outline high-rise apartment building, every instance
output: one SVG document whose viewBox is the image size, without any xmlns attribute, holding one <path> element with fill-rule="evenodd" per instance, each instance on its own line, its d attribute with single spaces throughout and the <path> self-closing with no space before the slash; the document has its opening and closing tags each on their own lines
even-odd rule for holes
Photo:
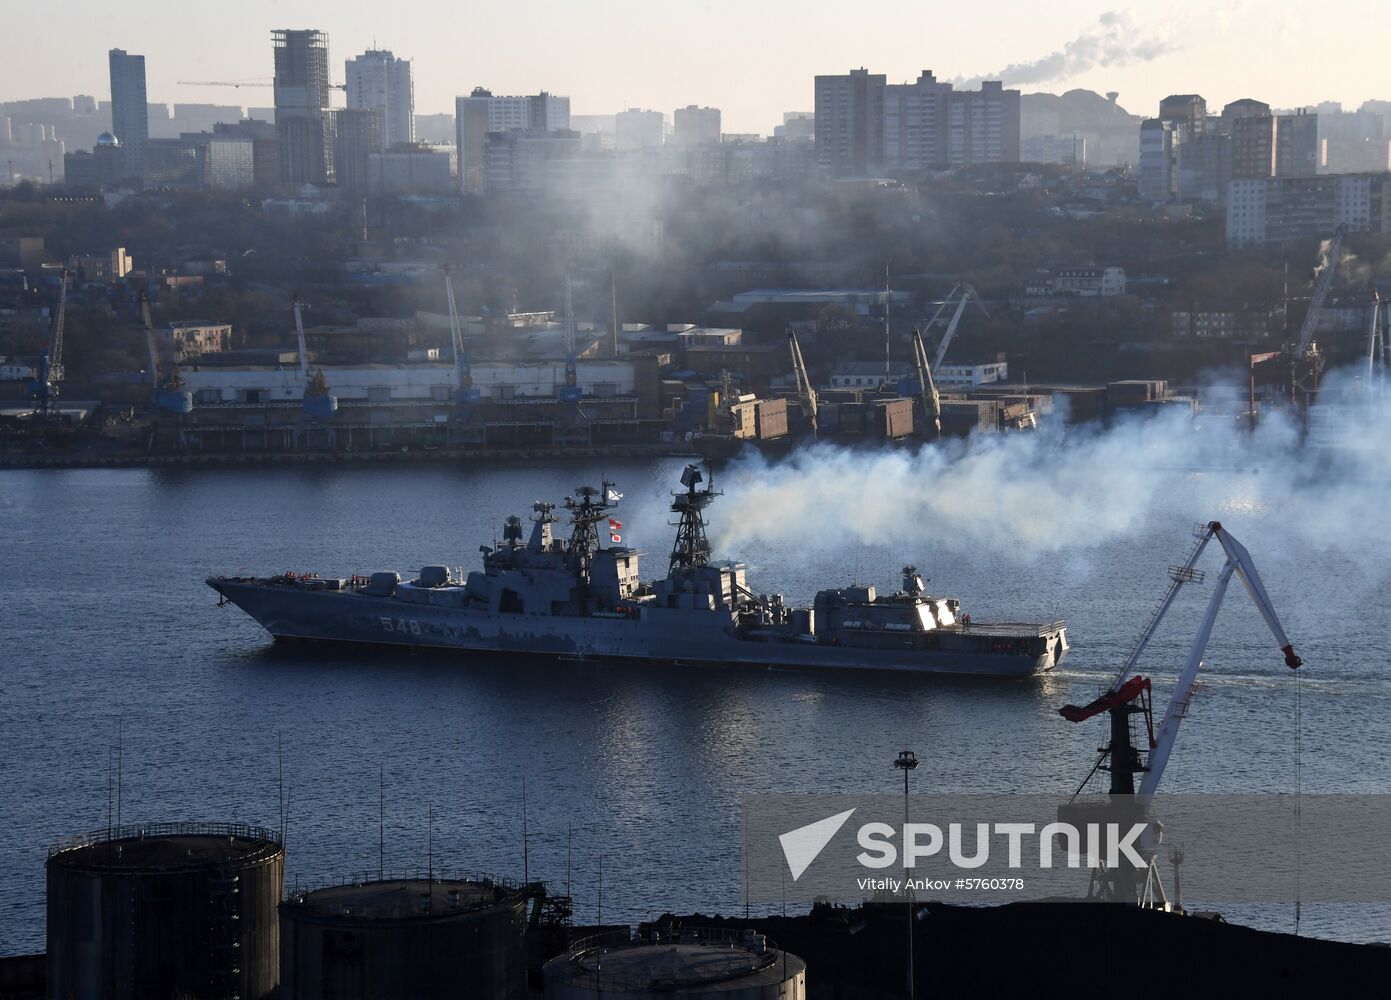
<svg viewBox="0 0 1391 1000">
<path fill-rule="evenodd" d="M 321 184 L 333 181 L 333 133 L 330 100 L 328 36 L 320 31 L 284 29 L 273 31 L 275 77 L 274 84 L 276 126 L 280 142 L 281 178 L 286 185 Z"/>
<path fill-rule="evenodd" d="M 914 83 L 885 86 L 884 157 L 886 164 L 901 170 L 923 170 L 944 168 L 952 161 L 949 145 L 950 110 L 953 88 L 951 84 L 937 81 L 932 72 L 924 70 Z"/>
<path fill-rule="evenodd" d="M 370 50 L 346 62 L 346 107 L 352 110 L 375 110 L 380 116 L 383 146 L 388 147 L 415 142 L 414 106 L 411 61 L 397 58 L 388 50 Z"/>
<path fill-rule="evenodd" d="M 1175 122 L 1189 135 L 1201 134 L 1205 129 L 1207 118 L 1207 107 L 1205 99 L 1200 95 L 1195 94 L 1169 95 L 1160 102 L 1158 119 Z"/>
<path fill-rule="evenodd" d="M 1276 141 L 1276 120 L 1269 112 L 1268 107 L 1264 113 L 1256 112 L 1235 117 L 1231 121 L 1231 132 L 1233 139 L 1233 179 L 1258 179 L 1272 177 L 1275 173 Z"/>
<path fill-rule="evenodd" d="M 112 131 L 122 150 L 125 172 L 128 177 L 138 179 L 143 177 L 145 151 L 149 136 L 149 127 L 144 56 L 130 54 L 120 49 L 112 49 L 109 53 L 112 123 Z"/>
<path fill-rule="evenodd" d="M 1012 89 L 1005 89 L 1000 81 L 983 81 L 979 91 L 955 90 L 949 94 L 947 142 L 950 162 L 954 167 L 987 163 L 1018 162 L 1020 158 L 1020 91 Z"/>
<path fill-rule="evenodd" d="M 722 129 L 720 109 L 691 105 L 684 108 L 675 109 L 673 117 L 674 124 L 673 141 L 676 145 L 692 146 L 718 144 L 721 140 Z"/>
<path fill-rule="evenodd" d="M 569 131 L 570 126 L 570 98 L 542 92 L 536 95 L 518 96 L 495 95 L 479 86 L 469 96 L 456 98 L 455 119 L 458 171 L 461 190 L 482 191 L 486 185 L 484 158 L 487 133 L 492 132 L 528 131 L 539 132 Z"/>
<path fill-rule="evenodd" d="M 632 108 L 615 114 L 615 148 L 621 151 L 630 151 L 661 146 L 665 139 L 665 118 L 662 112 Z"/>
<path fill-rule="evenodd" d="M 844 75 L 818 75 L 815 79 L 815 140 L 818 163 L 823 170 L 838 176 L 864 175 L 883 168 L 886 77 L 882 74 L 870 74 L 867 69 L 861 68 Z"/>
<path fill-rule="evenodd" d="M 1319 115 L 1300 110 L 1293 114 L 1281 115 L 1276 118 L 1275 140 L 1276 144 L 1275 167 L 1275 177 L 1304 177 L 1317 175 L 1323 165 L 1319 135 Z"/>
<path fill-rule="evenodd" d="M 334 152 L 333 159 L 335 181 L 338 186 L 356 195 L 369 192 L 369 157 L 383 150 L 383 128 L 381 114 L 376 109 L 343 109 L 333 113 Z"/>
<path fill-rule="evenodd" d="M 1236 247 L 1301 240 L 1325 239 L 1341 226 L 1351 233 L 1388 233 L 1391 228 L 1391 175 L 1378 173 L 1249 179 L 1233 180 L 1227 205 L 1226 232 L 1228 247 Z"/>
<path fill-rule="evenodd" d="M 1179 195 L 1179 155 L 1188 131 L 1179 124 L 1170 120 L 1155 118 L 1145 120 L 1140 126 L 1139 191 L 1141 198 L 1153 202 L 1169 201 Z"/>
</svg>

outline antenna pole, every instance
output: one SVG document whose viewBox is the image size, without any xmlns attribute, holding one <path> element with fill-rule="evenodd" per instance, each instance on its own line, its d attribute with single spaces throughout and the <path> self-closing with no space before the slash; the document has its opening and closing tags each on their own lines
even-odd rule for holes
<svg viewBox="0 0 1391 1000">
<path fill-rule="evenodd" d="M 890 326 L 889 313 L 891 297 L 889 275 L 889 266 L 886 261 L 885 268 L 884 322 L 885 358 L 884 383 L 887 388 L 890 378 Z"/>
<path fill-rule="evenodd" d="M 611 348 L 613 356 L 617 357 L 619 353 L 619 330 L 616 294 L 616 277 L 611 270 L 611 317 L 612 335 Z"/>
<path fill-rule="evenodd" d="M 285 809 L 283 763 L 283 733 L 277 733 L 278 781 L 279 829 L 282 843 L 283 844 L 285 820 Z"/>
<path fill-rule="evenodd" d="M 378 878 L 380 882 L 384 877 L 384 763 L 379 763 L 379 855 Z"/>
<path fill-rule="evenodd" d="M 427 879 L 432 897 L 433 873 L 432 835 L 433 819 L 433 807 L 431 802 L 427 807 Z"/>
<path fill-rule="evenodd" d="M 120 828 L 122 820 L 121 808 L 122 804 L 122 775 L 123 753 L 123 720 L 118 719 L 117 767 L 116 774 L 116 827 Z"/>
<path fill-rule="evenodd" d="M 572 869 L 571 865 L 572 857 L 571 853 L 573 828 L 572 823 L 567 823 L 567 858 L 566 881 L 566 897 L 571 900 L 570 907 L 571 914 L 567 916 L 567 922 L 572 919 L 573 903 L 571 880 Z"/>
<path fill-rule="evenodd" d="M 527 816 L 526 781 L 523 777 L 522 782 L 522 820 L 524 875 L 524 884 L 529 884 L 529 862 Z"/>
</svg>

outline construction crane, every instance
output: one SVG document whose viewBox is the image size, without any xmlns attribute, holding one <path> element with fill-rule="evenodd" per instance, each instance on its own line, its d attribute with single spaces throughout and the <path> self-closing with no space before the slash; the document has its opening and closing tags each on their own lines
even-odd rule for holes
<svg viewBox="0 0 1391 1000">
<path fill-rule="evenodd" d="M 238 81 L 176 81 L 179 86 L 203 86 L 241 88 L 245 87 L 262 88 L 275 87 L 274 81 L 263 78 L 257 78 Z M 346 90 L 346 84 L 339 84 L 331 83 L 326 85 L 331 89 L 340 90 Z"/>
<path fill-rule="evenodd" d="M 1195 528 L 1196 541 L 1182 564 L 1169 567 L 1170 583 L 1107 691 L 1085 706 L 1067 705 L 1058 711 L 1068 721 L 1078 723 L 1106 712 L 1110 714 L 1110 740 L 1064 810 L 1070 808 L 1098 771 L 1110 771 L 1109 795 L 1139 796 L 1142 810 L 1158 788 L 1195 690 L 1204 654 L 1232 576 L 1239 576 L 1275 639 L 1287 667 L 1295 670 L 1303 664 L 1285 633 L 1248 551 L 1216 520 Z M 1133 674 L 1139 661 L 1183 585 L 1203 582 L 1206 575 L 1195 567 L 1200 556 L 1215 537 L 1226 555 L 1199 628 L 1158 728 L 1154 727 L 1150 678 Z M 1093 873 L 1093 890 L 1101 897 L 1151 906 L 1155 890 L 1163 896 L 1154 867 L 1155 853 L 1151 842 L 1142 853 L 1149 853 L 1150 869 L 1144 874 L 1122 870 Z M 1143 715 L 1148 741 L 1136 747 L 1131 728 L 1131 717 Z M 1141 775 L 1138 790 L 1134 782 Z"/>
<path fill-rule="evenodd" d="M 815 439 L 818 434 L 818 423 L 817 414 L 818 404 L 816 391 L 813 386 L 806 367 L 795 332 L 790 326 L 787 334 L 798 392 L 804 417 Z"/>
<path fill-rule="evenodd" d="M 466 405 L 477 403 L 481 397 L 481 391 L 474 385 L 453 290 L 450 267 L 447 263 L 440 266 L 444 277 L 451 333 L 451 343 L 456 372 L 456 387 L 454 395 L 456 402 Z"/>
<path fill-rule="evenodd" d="M 934 439 L 941 434 L 941 403 L 931 367 L 928 362 L 927 355 L 920 330 L 915 327 L 911 336 L 914 352 L 915 364 L 919 386 L 919 396 L 925 419 L 925 428 L 930 426 L 929 439 Z"/>
<path fill-rule="evenodd" d="M 1324 366 L 1324 359 L 1314 339 L 1326 300 L 1332 287 L 1340 260 L 1345 229 L 1340 225 L 1327 246 L 1324 262 L 1315 284 L 1314 290 L 1296 342 L 1288 349 L 1290 370 L 1291 401 L 1306 414 L 1312 397 L 1317 391 L 1319 378 Z"/>
<path fill-rule="evenodd" d="M 59 394 L 58 383 L 63 380 L 64 374 L 62 355 L 67 295 L 69 282 L 69 270 L 63 269 L 61 277 L 59 303 L 53 327 L 52 339 L 48 350 L 40 355 L 34 378 L 28 385 L 40 416 L 47 418 L 51 415 Z"/>
<path fill-rule="evenodd" d="M 987 320 L 991 316 L 973 286 L 964 282 L 959 282 L 954 286 L 929 322 L 928 329 L 932 329 L 944 312 L 958 295 L 955 311 L 941 340 L 931 367 L 934 373 L 939 369 L 954 337 L 967 305 L 969 301 L 974 301 Z"/>
<path fill-rule="evenodd" d="M 297 293 L 293 299 L 293 309 L 298 351 L 300 380 L 303 388 L 302 405 L 304 413 L 312 419 L 326 420 L 332 417 L 338 406 L 337 398 L 332 395 L 321 367 L 311 376 L 308 369 L 308 358 L 306 342 L 302 320 L 302 306 Z"/>
<path fill-rule="evenodd" d="M 166 365 L 161 362 L 148 294 L 142 289 L 139 295 L 139 304 L 147 341 L 153 407 L 180 415 L 192 412 L 192 393 L 183 388 L 184 384 L 177 363 L 172 361 Z"/>
</svg>

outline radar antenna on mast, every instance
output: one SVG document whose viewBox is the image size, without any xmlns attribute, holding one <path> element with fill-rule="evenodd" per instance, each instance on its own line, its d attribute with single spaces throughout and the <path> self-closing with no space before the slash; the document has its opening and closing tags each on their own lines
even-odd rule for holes
<svg viewBox="0 0 1391 1000">
<path fill-rule="evenodd" d="M 674 573 L 677 569 L 709 565 L 710 547 L 706 534 L 703 511 L 720 494 L 709 486 L 699 491 L 696 486 L 705 479 L 699 468 L 693 464 L 685 466 L 681 479 L 686 492 L 673 492 L 673 500 L 670 509 L 680 518 L 674 524 L 677 530 L 669 565 L 669 573 Z"/>
</svg>

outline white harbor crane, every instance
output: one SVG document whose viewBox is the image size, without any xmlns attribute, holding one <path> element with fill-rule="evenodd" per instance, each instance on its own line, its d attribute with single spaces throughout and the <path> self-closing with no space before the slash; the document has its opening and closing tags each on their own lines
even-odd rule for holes
<svg viewBox="0 0 1391 1000">
<path fill-rule="evenodd" d="M 302 319 L 302 305 L 297 293 L 293 298 L 293 310 L 298 350 L 300 379 L 303 392 L 302 399 L 302 407 L 306 415 L 315 419 L 325 420 L 331 418 L 338 407 L 337 398 L 332 395 L 321 367 L 311 377 L 308 367 L 308 354 Z"/>
<path fill-rule="evenodd" d="M 1110 771 L 1110 795 L 1136 795 L 1135 778 L 1141 775 L 1138 791 L 1142 808 L 1157 791 L 1194 693 L 1203 657 L 1232 576 L 1239 576 L 1275 639 L 1287 667 L 1297 669 L 1303 662 L 1293 650 L 1247 549 L 1215 520 L 1195 528 L 1196 541 L 1184 562 L 1169 568 L 1170 585 L 1154 610 L 1131 651 L 1106 692 L 1086 706 L 1067 705 L 1058 711 L 1070 722 L 1081 722 L 1105 712 L 1111 713 L 1110 741 L 1072 798 L 1071 806 L 1098 770 Z M 1195 566 L 1210 541 L 1216 537 L 1226 555 L 1199 628 L 1156 732 L 1150 703 L 1151 680 L 1133 671 L 1184 583 L 1201 583 L 1206 575 Z M 1117 872 L 1093 874 L 1093 887 L 1104 897 L 1151 906 L 1155 890 L 1162 896 L 1154 866 L 1154 850 L 1150 845 L 1150 871 L 1137 883 L 1133 873 Z M 1148 738 L 1146 747 L 1135 747 L 1130 723 L 1132 715 L 1143 714 Z"/>
<path fill-rule="evenodd" d="M 939 343 L 937 351 L 931 367 L 934 373 L 938 370 L 955 335 L 968 303 L 973 300 L 981 312 L 988 320 L 991 316 L 973 286 L 964 282 L 959 282 L 953 287 L 928 324 L 929 331 L 935 326 L 939 319 L 956 297 L 956 307 L 948 326 Z"/>
<path fill-rule="evenodd" d="M 919 396 L 926 422 L 925 427 L 931 427 L 930 436 L 936 438 L 941 432 L 941 406 L 940 397 L 933 376 L 932 368 L 929 364 L 920 329 L 914 328 L 911 335 L 919 387 Z"/>
<path fill-rule="evenodd" d="M 799 398 L 805 419 L 811 430 L 813 438 L 817 437 L 818 430 L 817 411 L 817 394 L 809 376 L 795 332 L 790 326 L 787 333 Z"/>
</svg>

